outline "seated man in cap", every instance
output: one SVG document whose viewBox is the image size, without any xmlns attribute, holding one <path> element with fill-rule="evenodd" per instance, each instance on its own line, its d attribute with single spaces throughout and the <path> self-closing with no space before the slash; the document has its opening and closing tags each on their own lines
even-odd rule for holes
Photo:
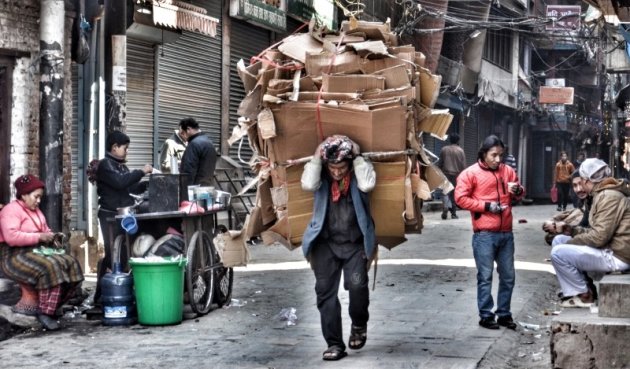
<svg viewBox="0 0 630 369">
<path fill-rule="evenodd" d="M 595 291 L 590 290 L 584 272 L 607 272 L 622 271 L 630 269 L 630 199 L 626 196 L 630 195 L 630 189 L 625 181 L 617 180 L 611 176 L 611 171 L 607 164 L 599 159 L 589 158 L 582 163 L 579 170 L 582 181 L 583 190 L 593 197 L 589 218 L 590 228 L 574 227 L 570 230 L 572 237 L 562 244 L 554 245 L 551 252 L 551 260 L 561 287 L 563 296 L 568 297 L 560 304 L 564 307 L 589 307 L 594 301 Z M 566 229 L 558 229 L 558 233 L 563 233 Z"/>
<path fill-rule="evenodd" d="M 551 219 L 544 222 L 542 228 L 547 233 L 544 240 L 551 246 L 565 243 L 571 236 L 573 227 L 589 227 L 588 217 L 592 203 L 592 197 L 585 191 L 580 174 L 578 169 L 572 173 L 571 178 L 572 190 L 578 200 L 578 204 L 574 209 L 565 211 L 554 216 Z"/>
</svg>

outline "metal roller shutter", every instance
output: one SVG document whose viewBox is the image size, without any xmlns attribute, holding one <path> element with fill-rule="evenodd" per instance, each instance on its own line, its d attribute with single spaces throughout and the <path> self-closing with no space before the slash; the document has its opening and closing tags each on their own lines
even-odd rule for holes
<svg viewBox="0 0 630 369">
<path fill-rule="evenodd" d="M 154 47 L 151 43 L 127 37 L 127 101 L 126 132 L 131 141 L 127 159 L 127 164 L 130 169 L 140 169 L 147 163 L 153 164 L 153 160 L 154 90 Z"/>
<path fill-rule="evenodd" d="M 72 100 L 72 106 L 71 145 L 71 196 L 70 205 L 72 210 L 70 216 L 70 229 L 79 229 L 79 215 L 80 213 L 79 204 L 84 202 L 79 200 L 80 195 L 78 189 L 79 177 L 82 177 L 81 172 L 83 163 L 79 163 L 79 145 L 81 141 L 79 137 L 79 65 L 73 62 L 71 66 Z"/>
<path fill-rule="evenodd" d="M 188 32 L 184 32 L 182 36 L 175 43 L 163 45 L 160 49 L 158 74 L 159 88 L 159 147 L 178 126 L 180 119 L 191 116 L 200 124 L 201 129 L 211 137 L 216 149 L 220 152 L 221 74 L 221 41 L 214 38 Z"/>
<path fill-rule="evenodd" d="M 237 110 L 240 103 L 246 95 L 244 88 L 236 69 L 236 65 L 239 59 L 243 59 L 246 65 L 249 65 L 250 58 L 270 46 L 270 32 L 266 30 L 232 18 L 232 25 L 230 57 L 230 132 L 237 123 L 238 117 Z M 241 158 L 246 161 L 253 156 L 246 136 L 241 148 Z M 229 150 L 230 157 L 238 160 L 238 143 L 235 143 Z"/>
</svg>

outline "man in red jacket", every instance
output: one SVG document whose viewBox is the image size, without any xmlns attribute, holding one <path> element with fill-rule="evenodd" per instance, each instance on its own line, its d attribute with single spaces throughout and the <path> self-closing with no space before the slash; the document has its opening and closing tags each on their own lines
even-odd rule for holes
<svg viewBox="0 0 630 369">
<path fill-rule="evenodd" d="M 459 175 L 455 192 L 455 199 L 459 207 L 470 210 L 474 234 L 472 241 L 473 253 L 477 269 L 477 301 L 480 319 L 479 326 L 490 329 L 499 329 L 499 325 L 511 329 L 516 329 L 510 310 L 512 292 L 515 282 L 514 253 L 514 242 L 512 230 L 512 220 L 511 205 L 513 200 L 520 200 L 524 194 L 524 188 L 519 184 L 517 175 L 511 167 L 503 164 L 504 144 L 497 136 L 491 135 L 485 139 L 478 153 L 478 162 L 467 168 Z M 491 294 L 493 270 L 496 261 L 499 278 L 497 309 L 493 313 L 494 302 Z M 495 315 L 499 318 L 495 322 Z"/>
</svg>

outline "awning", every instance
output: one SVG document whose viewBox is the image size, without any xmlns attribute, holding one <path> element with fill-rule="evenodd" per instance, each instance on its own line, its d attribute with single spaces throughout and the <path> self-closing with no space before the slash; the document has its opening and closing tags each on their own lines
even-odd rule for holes
<svg viewBox="0 0 630 369">
<path fill-rule="evenodd" d="M 207 10 L 203 8 L 182 1 L 168 0 L 145 0 L 138 3 L 136 11 L 149 13 L 151 12 L 153 24 L 156 25 L 179 30 L 184 30 L 211 36 L 216 37 L 216 30 L 219 20 L 213 17 L 207 16 Z"/>
</svg>

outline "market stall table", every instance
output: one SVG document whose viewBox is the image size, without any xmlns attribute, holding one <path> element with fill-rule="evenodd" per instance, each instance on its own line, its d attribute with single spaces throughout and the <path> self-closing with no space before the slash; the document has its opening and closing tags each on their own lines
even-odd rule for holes
<svg viewBox="0 0 630 369">
<path fill-rule="evenodd" d="M 181 224 L 185 243 L 184 254 L 188 261 L 185 272 L 185 292 L 188 296 L 188 302 L 197 314 L 206 314 L 214 308 L 213 302 L 220 307 L 230 301 L 233 281 L 233 269 L 224 267 L 212 241 L 218 225 L 217 218 L 218 212 L 229 211 L 229 207 L 204 211 L 203 213 L 188 213 L 181 211 L 173 211 L 133 214 L 138 224 L 138 231 L 135 235 L 123 234 L 116 237 L 113 247 L 113 262 L 119 262 L 123 245 L 126 250 L 125 257 L 129 259 L 132 244 L 136 236 L 145 233 L 152 234 L 156 239 L 165 234 L 168 226 Z M 109 233 L 113 235 L 114 219 L 119 223 L 126 215 L 118 215 L 109 222 Z"/>
</svg>

